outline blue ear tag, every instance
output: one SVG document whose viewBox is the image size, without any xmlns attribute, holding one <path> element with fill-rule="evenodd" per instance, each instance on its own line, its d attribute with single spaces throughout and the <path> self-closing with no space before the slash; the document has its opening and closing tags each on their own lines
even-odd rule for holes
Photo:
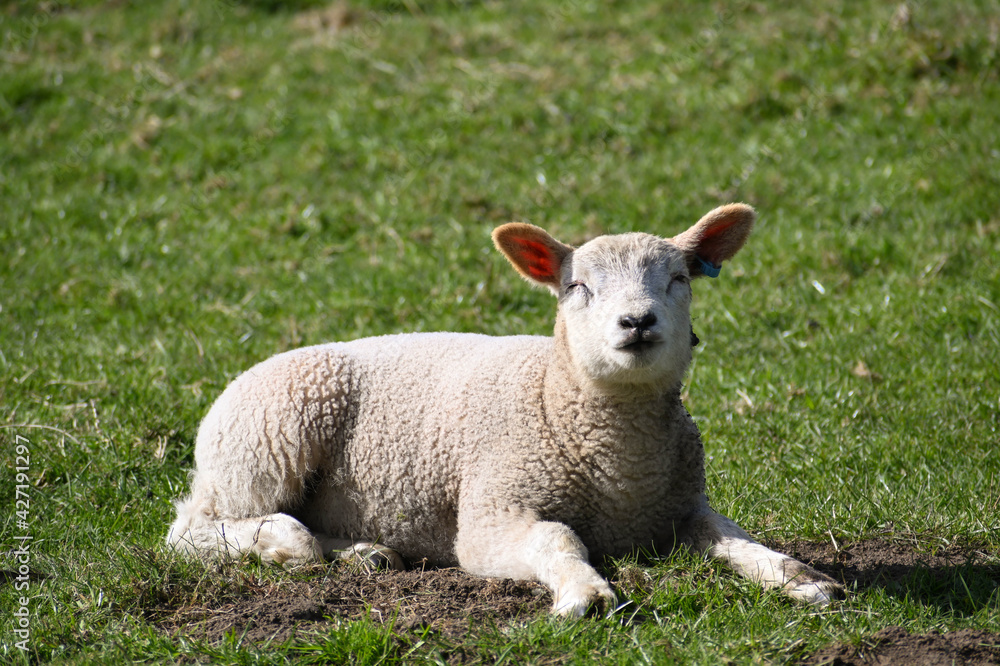
<svg viewBox="0 0 1000 666">
<path fill-rule="evenodd" d="M 714 278 L 718 277 L 721 271 L 721 265 L 717 266 L 705 260 L 698 255 L 694 258 L 697 260 L 704 275 L 710 278 Z"/>
</svg>

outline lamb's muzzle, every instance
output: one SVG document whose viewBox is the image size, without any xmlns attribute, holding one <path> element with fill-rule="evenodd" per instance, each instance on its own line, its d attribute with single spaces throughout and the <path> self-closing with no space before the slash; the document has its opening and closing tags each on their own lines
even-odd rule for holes
<svg viewBox="0 0 1000 666">
<path fill-rule="evenodd" d="M 217 400 L 199 427 L 191 495 L 180 502 L 167 541 L 179 550 L 230 557 L 249 555 L 290 564 L 337 556 L 401 567 L 402 558 L 463 567 L 473 574 L 539 580 L 553 592 L 553 612 L 578 617 L 595 603 L 613 609 L 616 595 L 590 562 L 644 548 L 663 553 L 680 544 L 729 563 L 738 573 L 811 603 L 825 604 L 843 589 L 823 574 L 754 542 L 741 528 L 709 508 L 705 492 L 704 453 L 697 429 L 680 400 L 681 381 L 696 341 L 690 322 L 691 280 L 714 270 L 741 249 L 754 223 L 751 207 L 736 203 L 713 210 L 687 231 L 670 239 L 639 233 L 600 237 L 574 249 L 537 227 L 521 223 L 504 224 L 493 232 L 494 243 L 521 275 L 559 298 L 554 337 L 496 337 L 450 333 L 397 335 L 296 349 L 265 360 L 233 381 Z"/>
<path fill-rule="evenodd" d="M 624 316 L 619 319 L 619 324 L 623 331 L 623 336 L 617 348 L 628 352 L 639 353 L 647 351 L 661 340 L 661 335 L 652 328 L 657 322 L 656 315 L 650 312 L 638 317 Z"/>
</svg>

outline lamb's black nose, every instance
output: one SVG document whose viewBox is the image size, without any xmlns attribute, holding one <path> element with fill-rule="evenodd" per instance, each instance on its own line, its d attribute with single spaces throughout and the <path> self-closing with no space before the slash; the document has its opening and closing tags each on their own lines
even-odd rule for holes
<svg viewBox="0 0 1000 666">
<path fill-rule="evenodd" d="M 620 318 L 619 323 L 622 328 L 627 329 L 647 329 L 654 325 L 657 321 L 656 315 L 650 312 L 643 315 L 639 318 L 631 316 L 624 316 Z"/>
</svg>

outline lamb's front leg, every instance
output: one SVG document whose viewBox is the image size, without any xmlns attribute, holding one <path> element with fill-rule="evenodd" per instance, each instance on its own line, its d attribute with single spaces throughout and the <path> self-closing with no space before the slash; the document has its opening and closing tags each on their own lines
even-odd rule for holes
<svg viewBox="0 0 1000 666">
<path fill-rule="evenodd" d="M 508 514 L 501 516 L 486 516 L 479 519 L 463 520 L 460 513 L 459 529 L 456 541 L 456 550 L 460 565 L 474 575 L 538 581 L 550 589 L 554 598 L 552 613 L 569 617 L 581 617 L 593 604 L 604 604 L 609 610 L 615 606 L 616 598 L 608 583 L 589 563 L 587 550 L 577 535 L 567 526 L 561 523 L 538 521 L 526 514 Z"/>
<path fill-rule="evenodd" d="M 756 542 L 732 520 L 707 508 L 691 520 L 684 540 L 694 549 L 710 557 L 724 561 L 738 573 L 767 587 L 779 588 L 791 597 L 801 601 L 821 606 L 829 604 L 831 600 L 845 598 L 843 587 L 831 578 L 788 556 L 772 550 Z"/>
</svg>

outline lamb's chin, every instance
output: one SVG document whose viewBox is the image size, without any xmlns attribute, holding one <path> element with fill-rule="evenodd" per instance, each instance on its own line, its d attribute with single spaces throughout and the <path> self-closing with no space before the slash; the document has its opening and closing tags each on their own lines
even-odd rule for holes
<svg viewBox="0 0 1000 666">
<path fill-rule="evenodd" d="M 676 363 L 684 358 L 682 354 L 678 354 L 668 342 L 660 341 L 647 341 L 613 347 L 605 354 L 609 365 L 613 366 L 623 372 L 634 372 L 641 376 L 660 374 L 674 374 L 674 367 Z"/>
<path fill-rule="evenodd" d="M 588 373 L 594 384 L 610 390 L 617 388 L 630 391 L 660 391 L 680 383 L 687 366 L 677 368 L 660 354 L 624 354 L 618 352 L 603 359 L 599 365 L 590 368 Z"/>
</svg>

